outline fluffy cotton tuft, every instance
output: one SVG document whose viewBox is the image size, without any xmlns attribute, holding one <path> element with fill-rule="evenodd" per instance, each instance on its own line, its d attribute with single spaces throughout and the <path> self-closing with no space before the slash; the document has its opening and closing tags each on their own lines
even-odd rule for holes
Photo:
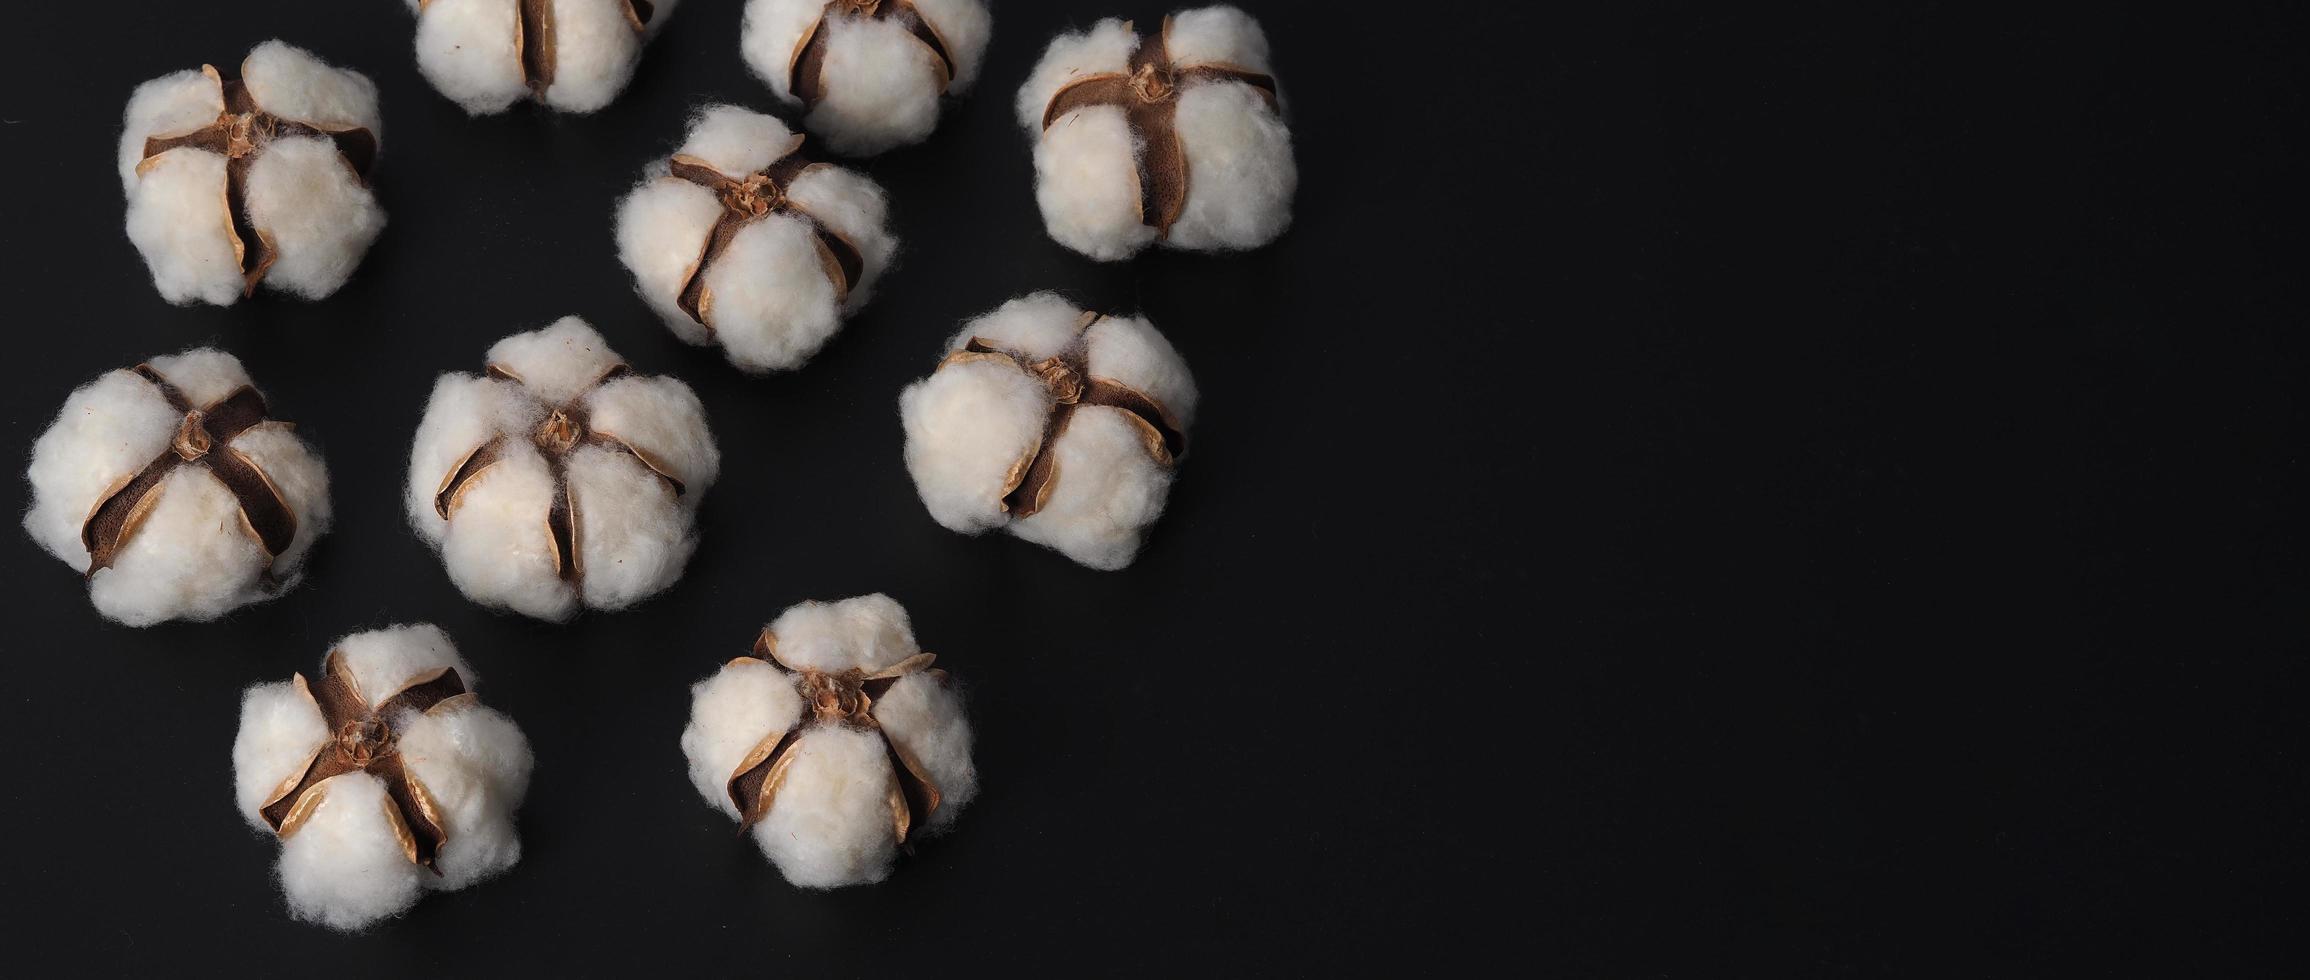
<svg viewBox="0 0 2310 980">
<path fill-rule="evenodd" d="M 966 324 L 947 344 L 947 357 L 933 374 L 907 387 L 900 396 L 906 463 L 926 508 L 940 525 L 968 535 L 998 528 L 1054 549 L 1087 566 L 1110 570 L 1129 565 L 1148 527 L 1161 515 L 1172 479 L 1172 450 L 1161 431 L 1169 427 L 1183 440 L 1195 412 L 1196 388 L 1185 362 L 1144 317 L 1092 316 L 1056 294 L 1040 293 L 1017 299 Z M 1082 404 L 1064 405 L 1059 396 L 1064 380 L 1047 381 L 1029 366 L 1055 360 L 1068 364 L 1063 376 L 1105 391 L 1134 393 L 1157 410 L 1135 412 L 1084 394 Z M 1040 508 L 1024 516 L 1006 500 L 1028 480 L 1036 458 L 1045 456 L 1054 469 Z M 1047 428 L 1061 411 L 1067 418 L 1055 442 L 1045 446 Z"/>
<path fill-rule="evenodd" d="M 887 220 L 888 201 L 878 184 L 850 170 L 813 162 L 785 181 L 782 204 L 758 216 L 708 186 L 674 174 L 671 161 L 657 161 L 618 207 L 616 233 L 620 258 L 635 278 L 636 291 L 676 336 L 692 344 L 720 344 L 733 364 L 752 373 L 801 366 L 839 330 L 846 316 L 864 304 L 899 246 Z M 676 156 L 703 164 L 729 181 L 741 182 L 793 157 L 802 140 L 776 118 L 725 104 L 701 108 Z M 827 264 L 822 230 L 857 252 L 859 279 L 844 296 Z M 698 304 L 705 322 L 689 315 L 679 300 L 693 277 L 702 279 L 706 297 Z M 713 230 L 725 219 L 743 222 L 717 255 L 706 256 Z"/>
<path fill-rule="evenodd" d="M 204 348 L 152 359 L 140 368 L 110 371 L 73 392 L 47 430 L 35 441 L 28 475 L 32 500 L 21 524 L 42 548 L 83 574 L 94 561 L 83 535 L 105 503 L 119 493 L 118 507 L 137 505 L 130 482 L 150 469 L 169 467 L 133 512 L 110 563 L 89 578 L 91 600 L 104 617 L 136 627 L 177 619 L 211 621 L 241 606 L 275 597 L 300 583 L 305 554 L 332 523 L 327 471 L 320 456 L 284 421 L 260 421 L 187 462 L 176 445 L 190 409 L 207 408 L 251 384 L 238 360 L 223 351 Z M 215 464 L 259 469 L 295 522 L 294 533 L 277 555 L 269 555 L 260 536 L 243 518 L 243 499 L 211 469 Z M 185 407 L 173 405 L 162 382 L 176 390 Z"/>
<path fill-rule="evenodd" d="M 745 818 L 728 787 L 751 764 L 768 765 L 777 775 L 770 808 L 749 828 L 759 848 L 792 884 L 811 889 L 880 882 L 888 874 L 901 845 L 893 812 L 905 807 L 902 783 L 914 780 L 892 763 L 894 754 L 910 758 L 941 801 L 926 817 L 911 817 L 906 840 L 945 831 L 978 790 L 964 705 L 944 674 L 922 662 L 904 609 L 887 596 L 876 594 L 829 603 L 807 602 L 791 608 L 768 626 L 757 656 L 736 659 L 693 687 L 693 713 L 681 739 L 693 783 L 705 801 L 735 819 Z M 865 718 L 846 716 L 841 692 L 864 690 Z"/>
<path fill-rule="evenodd" d="M 179 145 L 147 157 L 147 141 L 199 134 L 229 122 L 224 75 L 211 68 L 173 73 L 139 85 L 127 107 L 116 159 L 127 201 L 126 229 L 163 297 L 172 303 L 230 305 L 254 288 L 245 275 L 258 274 L 263 285 L 307 299 L 323 299 L 345 284 L 386 222 L 362 170 L 375 160 L 348 157 L 328 135 L 366 131 L 370 149 L 381 147 L 381 120 L 375 86 L 358 72 L 332 67 L 307 52 L 274 39 L 254 49 L 237 71 L 255 113 L 294 124 L 297 129 L 250 128 L 252 137 L 239 161 L 247 172 L 235 182 L 223 135 L 199 145 Z M 256 237 L 244 241 L 233 225 L 236 205 Z M 254 269 L 270 242 L 271 266 Z"/>
<path fill-rule="evenodd" d="M 697 396 L 674 378 L 635 376 L 585 321 L 573 315 L 543 329 L 507 337 L 489 350 L 487 376 L 446 373 L 438 380 L 413 444 L 405 504 L 413 526 L 441 554 L 452 581 L 473 601 L 558 622 L 585 608 L 619 610 L 656 594 L 678 580 L 696 544 L 695 509 L 718 474 L 719 454 Z"/>
<path fill-rule="evenodd" d="M 678 0 L 653 0 L 646 16 L 633 0 L 550 0 L 542 5 L 516 0 L 406 0 L 417 15 L 415 46 L 420 71 L 437 91 L 474 115 L 495 114 L 528 97 L 559 111 L 589 113 L 610 104 L 630 81 L 646 43 L 670 16 Z M 551 65 L 550 84 L 534 84 L 524 63 L 531 59 Z M 550 37 L 550 50 L 538 44 Z"/>
<path fill-rule="evenodd" d="M 1201 252 L 1252 249 L 1274 241 L 1288 226 L 1297 177 L 1289 133 L 1276 103 L 1242 75 L 1272 77 L 1266 38 L 1255 20 L 1235 7 L 1218 6 L 1180 12 L 1167 19 L 1160 36 L 1143 40 L 1126 21 L 1104 19 L 1085 32 L 1064 34 L 1053 40 L 1017 96 L 1017 118 L 1034 142 L 1037 200 L 1049 234 L 1063 245 L 1101 261 L 1125 260 L 1154 242 Z M 1164 232 L 1142 206 L 1143 158 L 1149 149 L 1147 134 L 1136 131 L 1123 106 L 1109 101 L 1078 107 L 1044 123 L 1053 97 L 1072 84 L 1093 77 L 1131 78 L 1134 56 L 1142 44 L 1160 44 L 1174 73 L 1165 78 L 1171 88 L 1149 87 L 1157 102 L 1168 102 L 1186 173 L 1186 193 L 1176 221 Z"/>
<path fill-rule="evenodd" d="M 439 628 L 422 623 L 358 634 L 341 639 L 314 677 L 252 686 L 245 694 L 233 756 L 236 807 L 250 824 L 263 833 L 277 833 L 264 811 L 277 800 L 294 803 L 289 812 L 308 814 L 284 821 L 278 873 L 292 916 L 340 930 L 358 930 L 408 909 L 428 890 L 456 890 L 504 871 L 521 857 L 512 817 L 525 795 L 533 760 L 526 739 L 510 719 L 474 698 L 475 675 Z M 412 860 L 400 837 L 410 818 L 395 801 L 396 769 L 419 789 L 444 834 L 431 871 Z M 333 731 L 314 692 L 334 670 L 353 681 L 363 715 L 383 719 L 384 728 L 351 723 Z M 399 695 L 445 674 L 454 673 L 466 692 L 419 707 Z M 340 773 L 314 781 L 292 799 L 313 767 L 334 767 Z M 357 757 L 344 747 L 362 741 L 357 731 L 368 736 Z"/>
<path fill-rule="evenodd" d="M 923 141 L 938 124 L 942 95 L 961 95 L 975 82 L 991 32 L 991 15 L 984 0 L 886 0 L 870 15 L 829 0 L 750 0 L 745 10 L 740 47 L 747 62 L 783 102 L 805 108 L 804 125 L 837 152 L 857 157 Z M 806 42 L 823 47 L 818 97 L 805 107 L 794 78 Z M 936 48 L 922 37 L 918 29 L 937 38 Z"/>
</svg>

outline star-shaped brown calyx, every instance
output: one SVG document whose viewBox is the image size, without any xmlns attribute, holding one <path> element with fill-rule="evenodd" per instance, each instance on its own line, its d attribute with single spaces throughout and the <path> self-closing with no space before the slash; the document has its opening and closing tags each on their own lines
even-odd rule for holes
<svg viewBox="0 0 2310 980">
<path fill-rule="evenodd" d="M 354 772 L 366 772 L 382 780 L 388 793 L 387 817 L 409 861 L 439 872 L 437 858 L 449 835 L 431 794 L 409 769 L 400 750 L 397 720 L 406 711 L 431 714 L 474 699 L 454 668 L 444 667 L 418 676 L 373 708 L 339 651 L 332 651 L 324 663 L 321 682 L 310 685 L 301 673 L 294 677 L 295 688 L 317 707 L 330 734 L 299 774 L 276 790 L 260 807 L 260 816 L 282 839 L 292 836 L 324 801 L 329 779 Z"/>
<path fill-rule="evenodd" d="M 1148 452 L 1160 465 L 1171 466 L 1186 450 L 1186 434 L 1169 409 L 1149 395 L 1114 380 L 1089 375 L 1087 333 L 1104 315 L 1086 311 L 1079 320 L 1074 340 L 1059 354 L 1039 360 L 975 336 L 963 348 L 948 355 L 939 367 L 984 360 L 1010 364 L 1043 382 L 1054 402 L 1039 441 L 1007 472 L 1002 509 L 1015 518 L 1026 518 L 1040 511 L 1048 501 L 1059 476 L 1055 447 L 1077 410 L 1085 406 L 1102 406 L 1117 409 L 1138 428 Z"/>
<path fill-rule="evenodd" d="M 765 661 L 791 671 L 804 704 L 804 718 L 788 729 L 768 736 L 744 757 L 727 782 L 727 791 L 740 816 L 741 833 L 769 815 L 786 773 L 796 757 L 791 750 L 802 736 L 816 727 L 840 726 L 872 732 L 883 740 L 895 780 L 888 801 L 897 842 L 904 846 L 912 829 L 926 825 L 940 806 L 942 793 L 914 755 L 886 732 L 872 714 L 875 701 L 906 675 L 921 673 L 943 684 L 946 672 L 931 667 L 936 655 L 925 652 L 872 672 L 857 668 L 829 671 L 791 665 L 779 657 L 776 635 L 766 628 L 757 640 L 751 655 L 732 662 Z"/>
<path fill-rule="evenodd" d="M 1168 52 L 1172 20 L 1166 16 L 1161 34 L 1151 42 L 1143 41 L 1134 52 L 1125 71 L 1089 74 L 1073 80 L 1052 94 L 1041 122 L 1045 131 L 1071 112 L 1091 106 L 1110 105 L 1122 107 L 1130 126 L 1143 145 L 1137 161 L 1141 221 L 1165 237 L 1181 215 L 1188 195 L 1190 176 L 1187 159 L 1176 129 L 1176 110 L 1181 86 L 1194 81 L 1237 81 L 1253 87 L 1272 107 L 1277 102 L 1274 77 L 1235 65 L 1212 62 L 1175 63 Z"/>
<path fill-rule="evenodd" d="M 159 501 L 161 482 L 180 466 L 203 465 L 237 499 L 242 530 L 274 559 L 293 543 L 298 525 L 296 516 L 268 475 L 247 456 L 229 445 L 236 436 L 260 424 L 288 425 L 268 419 L 265 399 L 252 387 L 244 384 L 222 399 L 196 409 L 181 391 L 148 365 L 139 365 L 132 371 L 153 385 L 182 418 L 168 449 L 102 498 L 84 522 L 80 536 L 91 557 L 87 577 L 111 565 Z"/>
<path fill-rule="evenodd" d="M 955 67 L 949 48 L 933 24 L 908 0 L 830 0 L 801 37 L 789 64 L 789 91 L 807 108 L 814 106 L 825 94 L 824 66 L 829 33 L 825 28 L 827 19 L 845 17 L 866 20 L 894 20 L 904 25 L 913 37 L 936 57 L 939 69 L 938 91 L 943 94 L 952 83 Z"/>
<path fill-rule="evenodd" d="M 677 305 L 692 319 L 711 330 L 713 298 L 705 274 L 745 226 L 775 213 L 789 213 L 810 223 L 822 267 L 835 292 L 835 304 L 840 307 L 863 274 L 863 257 L 857 248 L 788 194 L 793 182 L 815 167 L 826 166 L 798 155 L 805 137 L 796 135 L 775 161 L 761 171 L 738 176 L 727 175 L 700 158 L 678 153 L 669 162 L 669 176 L 712 190 L 724 207 L 708 235 L 697 260 L 690 268 L 677 295 Z"/>
<path fill-rule="evenodd" d="M 357 182 L 364 182 L 378 155 L 376 135 L 363 127 L 328 128 L 315 123 L 280 117 L 258 106 L 243 80 L 223 78 L 215 66 L 203 65 L 202 72 L 218 85 L 223 108 L 214 121 L 191 132 L 147 138 L 137 170 L 140 174 L 150 169 L 163 153 L 186 146 L 223 155 L 227 160 L 225 198 L 229 222 L 226 231 L 244 278 L 244 295 L 251 295 L 279 256 L 270 231 L 254 226 L 247 212 L 246 189 L 248 171 L 268 143 L 284 137 L 316 137 L 330 140 Z"/>
</svg>

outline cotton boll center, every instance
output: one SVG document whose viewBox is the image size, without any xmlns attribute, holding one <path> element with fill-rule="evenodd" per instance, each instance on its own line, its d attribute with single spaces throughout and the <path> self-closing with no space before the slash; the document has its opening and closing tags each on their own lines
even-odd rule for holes
<svg viewBox="0 0 2310 980">
<path fill-rule="evenodd" d="M 332 738 L 335 749 L 347 762 L 357 768 L 363 768 L 394 751 L 397 735 L 382 719 L 372 716 L 347 721 L 337 729 Z"/>
<path fill-rule="evenodd" d="M 586 436 L 586 428 L 583 420 L 575 410 L 566 406 L 553 409 L 534 434 L 534 441 L 550 454 L 557 456 L 566 454 Z"/>
<path fill-rule="evenodd" d="M 1150 63 L 1143 64 L 1133 73 L 1130 83 L 1131 91 L 1140 102 L 1151 105 L 1165 101 L 1176 93 L 1176 74 L 1166 66 Z"/>
<path fill-rule="evenodd" d="M 835 672 L 826 672 L 806 668 L 801 671 L 800 690 L 806 703 L 810 705 L 817 721 L 821 723 L 849 723 L 864 727 L 873 703 L 863 690 L 864 673 L 856 668 Z"/>
<path fill-rule="evenodd" d="M 1055 403 L 1065 405 L 1078 404 L 1085 386 L 1083 376 L 1063 354 L 1040 361 L 1028 366 L 1028 370 L 1044 383 L 1049 390 Z"/>
<path fill-rule="evenodd" d="M 213 441 L 206 428 L 206 420 L 203 411 L 195 409 L 187 412 L 172 442 L 172 447 L 179 457 L 188 462 L 198 461 L 212 449 Z"/>
<path fill-rule="evenodd" d="M 786 206 L 785 193 L 767 174 L 756 173 L 741 181 L 731 182 L 717 193 L 727 210 L 752 217 L 759 217 Z"/>
</svg>

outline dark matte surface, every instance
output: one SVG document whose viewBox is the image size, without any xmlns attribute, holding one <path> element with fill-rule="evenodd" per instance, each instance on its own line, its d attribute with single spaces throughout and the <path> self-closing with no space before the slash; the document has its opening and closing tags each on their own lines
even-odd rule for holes
<svg viewBox="0 0 2310 980">
<path fill-rule="evenodd" d="M 1255 254 L 1092 264 L 1043 237 L 1009 100 L 1048 36 L 1106 12 L 1098 5 L 1002 0 L 983 82 L 928 143 L 863 165 L 892 192 L 906 252 L 874 303 L 803 372 L 755 380 L 672 338 L 631 294 L 610 242 L 611 203 L 706 99 L 772 106 L 736 52 L 737 0 L 687 0 L 620 101 L 595 116 L 468 118 L 419 79 L 396 2 L 269 3 L 43 3 L 12 11 L 0 95 L 10 381 L 0 388 L 0 456 L 19 461 L 68 391 L 103 370 L 201 343 L 228 347 L 328 455 L 339 518 L 299 592 L 216 623 L 127 630 L 97 620 L 76 577 L 19 534 L 0 547 L 10 609 L 0 761 L 0 935 L 19 970 L 553 973 L 672 967 L 686 973 L 1317 969 L 1522 953 L 1547 974 L 2051 973 L 2079 958 L 2167 953 L 2203 971 L 2304 924 L 2300 888 L 2277 890 L 2301 855 L 2301 378 L 2301 226 L 2262 209 L 2263 187 L 2300 176 L 2297 15 L 1976 19 L 1957 10 L 1756 12 L 1737 5 L 1589 16 L 1550 3 L 1429 7 L 1475 27 L 1447 54 L 1431 30 L 1318 3 L 1246 0 L 1274 36 L 1304 178 L 1290 236 Z M 401 517 L 398 490 L 419 408 L 437 372 L 474 368 L 494 338 L 578 312 L 637 366 L 696 386 L 726 453 L 688 576 L 643 608 L 551 627 L 464 602 Z M 228 755 L 241 687 L 310 667 L 345 632 L 415 619 L 446 626 L 539 755 L 516 869 L 353 939 L 288 921 L 270 872 L 277 848 L 233 812 Z M 678 747 L 688 690 L 789 602 L 876 590 L 897 596 L 969 692 L 985 791 L 959 824 L 874 888 L 796 891 L 689 788 Z M 1131 570 L 1094 573 L 1020 541 L 950 535 L 924 515 L 901 464 L 895 398 L 960 319 L 1040 287 L 1151 314 L 1194 366 L 1206 400 L 1169 514 Z M 374 77 L 388 119 L 378 186 L 392 222 L 354 281 L 331 300 L 175 310 L 158 301 L 122 231 L 111 147 L 132 85 L 281 36 Z"/>
</svg>

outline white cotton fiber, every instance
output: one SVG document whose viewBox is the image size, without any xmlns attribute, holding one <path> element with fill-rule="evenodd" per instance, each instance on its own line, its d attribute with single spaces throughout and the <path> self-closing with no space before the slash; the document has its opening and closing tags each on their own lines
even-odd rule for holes
<svg viewBox="0 0 2310 980">
<path fill-rule="evenodd" d="M 332 522 L 327 471 L 320 457 L 293 427 L 279 421 L 260 421 L 188 462 L 175 445 L 189 415 L 172 406 L 159 384 L 132 370 L 115 370 L 74 391 L 47 430 L 36 440 L 28 473 L 32 502 L 21 523 L 36 542 L 76 571 L 87 573 L 93 561 L 82 535 L 102 504 L 150 467 L 169 465 L 141 516 L 119 540 L 112 562 L 89 578 L 91 599 L 102 616 L 135 627 L 176 619 L 211 620 L 244 605 L 276 596 L 299 583 L 304 557 Z M 251 383 L 237 360 L 220 350 L 202 349 L 150 360 L 144 367 L 180 393 L 190 409 L 209 408 Z M 242 516 L 242 500 L 209 467 L 227 455 L 258 468 L 296 524 L 279 554 L 272 555 Z"/>
<path fill-rule="evenodd" d="M 696 161 L 718 174 L 713 188 L 676 174 L 672 159 L 654 163 L 617 209 L 616 234 L 620 258 L 635 278 L 636 291 L 676 336 L 692 344 L 719 344 L 734 365 L 751 372 L 792 369 L 808 361 L 841 327 L 845 317 L 864 304 L 898 248 L 888 224 L 888 201 L 878 184 L 850 170 L 813 162 L 775 186 L 764 172 L 795 154 L 803 141 L 776 118 L 725 104 L 701 108 L 675 157 Z M 847 289 L 823 258 L 828 236 L 857 252 L 860 273 Z M 718 222 L 734 222 L 735 236 L 709 261 L 705 251 Z M 694 276 L 705 285 L 697 318 L 684 309 L 679 299 Z M 758 189 L 741 199 L 730 189 L 751 180 Z"/>
<path fill-rule="evenodd" d="M 259 832 L 283 834 L 278 873 L 292 916 L 340 930 L 358 930 L 409 909 L 427 890 L 457 890 L 506 870 L 521 857 L 513 819 L 526 791 L 533 760 L 526 740 L 514 722 L 474 698 L 475 675 L 437 626 L 414 624 L 345 637 L 306 681 L 257 684 L 245 693 L 233 755 L 236 807 Z M 429 800 L 443 835 L 431 869 L 412 861 L 394 823 L 411 821 L 387 790 L 398 771 L 415 784 L 411 794 Z M 333 731 L 314 693 L 334 675 L 352 679 L 364 710 Z M 465 692 L 421 708 L 400 701 L 402 691 L 442 678 L 444 669 L 455 673 Z M 275 828 L 263 811 L 279 799 L 310 815 Z M 292 798 L 310 766 L 335 765 L 339 774 L 320 779 Z M 360 744 L 359 763 L 347 765 L 348 744 Z"/>
<path fill-rule="evenodd" d="M 596 332 L 580 318 L 568 317 L 546 328 L 507 337 L 489 350 L 490 377 L 446 373 L 438 380 L 414 440 L 404 502 L 413 527 L 440 552 L 451 579 L 468 599 L 557 622 L 584 608 L 617 610 L 650 597 L 678 580 L 696 544 L 694 512 L 718 473 L 720 456 L 695 393 L 676 379 L 633 375 Z M 568 520 L 569 551 L 556 539 L 550 515 L 564 491 L 573 503 Z M 460 471 L 473 458 L 495 459 L 486 465 Z"/>
<path fill-rule="evenodd" d="M 1033 142 L 1038 205 L 1053 239 L 1102 262 L 1128 258 L 1153 242 L 1198 251 L 1244 250 L 1270 243 L 1288 227 L 1297 174 L 1289 134 L 1274 99 L 1246 78 L 1272 79 L 1266 38 L 1255 20 L 1233 7 L 1212 7 L 1175 13 L 1157 36 L 1139 37 L 1129 23 L 1112 19 L 1054 39 L 1020 91 L 1014 109 Z M 1186 192 L 1176 220 L 1166 231 L 1142 206 L 1142 157 L 1149 152 L 1148 134 L 1135 131 L 1122 104 L 1166 107 L 1185 162 Z M 1134 54 L 1143 45 L 1162 45 L 1152 77 L 1161 81 L 1045 119 L 1054 98 L 1070 86 L 1091 79 L 1132 79 Z"/>
<path fill-rule="evenodd" d="M 1144 317 L 1091 316 L 1053 293 L 1019 298 L 965 325 L 947 344 L 948 357 L 933 374 L 908 386 L 900 395 L 906 465 L 933 520 L 966 535 L 1000 528 L 1094 568 L 1116 570 L 1133 561 L 1148 527 L 1161 515 L 1172 479 L 1173 451 L 1161 438 L 1166 427 L 1182 439 L 1193 421 L 1197 390 L 1182 357 Z M 1110 404 L 1062 404 L 1059 390 L 1028 367 L 1054 359 L 1068 363 L 1066 374 L 1090 386 L 1137 394 L 1159 410 L 1154 419 Z M 1040 509 L 1023 515 L 1006 503 L 1039 455 L 1056 465 Z M 1048 423 L 1060 411 L 1069 415 L 1055 443 L 1044 445 Z M 976 341 L 995 353 L 965 351 Z"/>
<path fill-rule="evenodd" d="M 646 43 L 670 16 L 678 0 L 653 0 L 646 16 L 633 0 L 555 0 L 539 5 L 516 0 L 406 0 L 417 16 L 415 45 L 419 69 L 436 90 L 474 115 L 494 114 L 528 97 L 559 111 L 587 113 L 609 105 L 630 81 Z M 550 67 L 550 80 L 530 77 L 525 63 L 531 56 Z M 550 37 L 552 50 L 523 51 Z"/>
<path fill-rule="evenodd" d="M 366 132 L 370 149 L 381 147 L 381 120 L 375 86 L 359 72 L 331 67 L 309 53 L 276 40 L 262 44 L 239 66 L 238 77 L 253 106 L 238 116 L 227 110 L 224 74 L 212 69 L 179 72 L 143 83 L 131 96 L 116 157 L 127 201 L 126 229 L 163 297 L 172 303 L 230 305 L 254 288 L 244 276 L 242 253 L 252 265 L 269 250 L 272 260 L 257 283 L 307 299 L 324 299 L 347 281 L 386 222 L 365 177 L 374 155 L 354 160 L 323 134 Z M 147 141 L 199 134 L 251 118 L 278 120 L 290 126 L 249 125 L 247 142 L 176 146 L 147 158 Z M 233 207 L 257 233 L 236 252 Z M 229 175 L 235 152 L 247 172 L 237 187 Z"/>
<path fill-rule="evenodd" d="M 977 773 L 971 759 L 972 734 L 959 697 L 944 674 L 921 656 L 902 606 L 877 593 L 835 602 L 805 602 L 789 609 L 767 627 L 758 657 L 736 659 L 693 687 L 692 716 L 680 739 L 694 786 L 707 802 L 736 820 L 747 816 L 730 794 L 729 784 L 752 763 L 771 765 L 779 774 L 769 807 L 749 829 L 755 842 L 789 882 L 804 888 L 828 888 L 875 882 L 887 876 L 902 844 L 945 830 L 977 793 Z M 901 842 L 895 810 L 907 810 L 900 786 L 914 781 L 891 762 L 894 751 L 914 761 L 940 801 L 928 814 L 908 813 L 909 831 Z M 846 696 L 857 696 L 860 714 L 846 714 Z M 824 701 L 814 707 L 803 692 L 817 689 Z M 784 743 L 784 756 L 767 754 Z"/>
<path fill-rule="evenodd" d="M 882 0 L 863 4 L 845 0 L 749 0 L 742 27 L 741 49 L 748 63 L 782 101 L 805 109 L 804 126 L 840 154 L 863 156 L 922 141 L 936 128 L 943 95 L 961 95 L 975 82 L 991 32 L 991 16 L 984 0 Z M 821 95 L 806 106 L 798 88 L 807 91 L 811 80 L 797 81 L 798 59 L 806 41 L 823 47 L 823 60 L 816 86 Z M 946 56 L 916 32 L 919 26 L 937 39 Z"/>
</svg>

